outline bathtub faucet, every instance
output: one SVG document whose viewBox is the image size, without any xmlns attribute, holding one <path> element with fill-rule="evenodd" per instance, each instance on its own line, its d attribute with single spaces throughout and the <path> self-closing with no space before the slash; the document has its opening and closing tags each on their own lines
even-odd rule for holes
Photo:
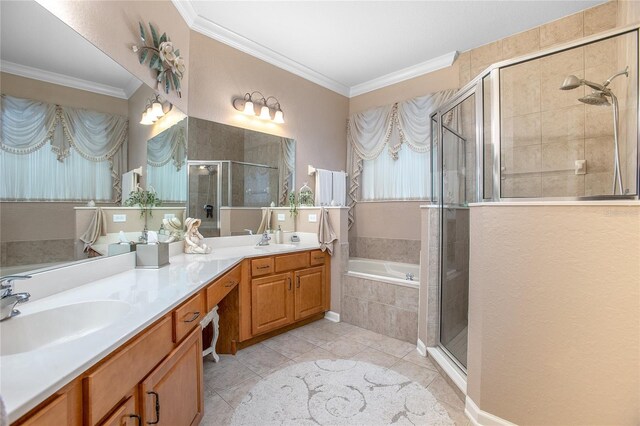
<svg viewBox="0 0 640 426">
<path fill-rule="evenodd" d="M 414 274 L 412 273 L 406 273 L 406 280 L 413 281 L 414 281 Z"/>
</svg>

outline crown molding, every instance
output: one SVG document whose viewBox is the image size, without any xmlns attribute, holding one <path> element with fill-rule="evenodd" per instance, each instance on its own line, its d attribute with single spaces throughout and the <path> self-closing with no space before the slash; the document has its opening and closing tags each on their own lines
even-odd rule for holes
<svg viewBox="0 0 640 426">
<path fill-rule="evenodd" d="M 172 2 L 188 26 L 193 30 L 273 65 L 347 97 L 352 97 L 378 89 L 452 65 L 459 52 L 454 51 L 430 60 L 388 74 L 351 87 L 346 86 L 291 59 L 198 15 L 191 0 L 172 0 Z"/>
<path fill-rule="evenodd" d="M 350 87 L 349 97 L 353 97 L 385 87 L 447 67 L 453 64 L 458 55 L 457 50 L 418 64 L 378 77 L 363 83 Z"/>
<path fill-rule="evenodd" d="M 95 93 L 122 99 L 128 99 L 127 93 L 123 89 L 99 83 L 81 79 L 57 73 L 6 61 L 0 62 L 0 70 L 7 73 L 63 86 Z"/>
<path fill-rule="evenodd" d="M 349 96 L 349 87 L 342 84 L 295 61 L 270 49 L 244 37 L 217 24 L 197 14 L 190 1 L 172 0 L 174 5 L 191 29 L 234 48 L 271 64 L 301 77 L 312 82 L 345 96 Z"/>
</svg>

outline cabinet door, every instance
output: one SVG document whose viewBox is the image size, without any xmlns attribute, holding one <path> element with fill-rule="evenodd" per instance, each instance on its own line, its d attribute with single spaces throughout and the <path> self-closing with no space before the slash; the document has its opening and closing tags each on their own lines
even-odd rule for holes
<svg viewBox="0 0 640 426">
<path fill-rule="evenodd" d="M 201 327 L 197 327 L 178 347 L 174 349 L 164 361 L 153 370 L 140 386 L 142 397 L 142 409 L 143 424 L 155 424 L 159 426 L 183 426 L 198 425 L 202 418 L 204 405 L 203 378 L 202 343 Z"/>
<path fill-rule="evenodd" d="M 252 280 L 251 285 L 252 331 L 254 335 L 260 334 L 289 324 L 294 321 L 293 303 L 292 274 L 286 273 Z"/>
<path fill-rule="evenodd" d="M 68 425 L 67 395 L 65 394 L 59 396 L 46 406 L 40 410 L 23 424 L 25 426 L 36 426 L 59 425 Z"/>
<path fill-rule="evenodd" d="M 133 395 L 128 398 L 118 407 L 114 413 L 105 420 L 102 426 L 141 426 L 140 418 L 136 410 L 135 403 L 136 395 Z"/>
<path fill-rule="evenodd" d="M 326 299 L 325 271 L 325 267 L 315 267 L 295 272 L 295 319 L 296 321 L 318 313 L 324 312 Z"/>
</svg>

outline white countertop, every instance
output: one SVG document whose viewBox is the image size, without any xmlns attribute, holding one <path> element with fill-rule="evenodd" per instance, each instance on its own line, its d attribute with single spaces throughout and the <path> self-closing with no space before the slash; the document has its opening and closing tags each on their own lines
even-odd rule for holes
<svg viewBox="0 0 640 426">
<path fill-rule="evenodd" d="M 285 245 L 272 244 L 263 248 L 253 246 L 254 235 L 251 240 L 246 237 L 234 237 L 215 239 L 213 253 L 206 255 L 180 254 L 170 258 L 170 264 L 159 269 L 133 269 L 20 305 L 21 316 L 61 306 L 88 301 L 109 300 L 121 301 L 130 304 L 131 308 L 126 315 L 104 328 L 80 338 L 56 345 L 42 348 L 34 351 L 0 357 L 0 394 L 4 401 L 11 422 L 16 420 L 154 322 L 245 258 L 320 248 L 317 239 L 303 238 L 302 242 Z M 245 245 L 232 246 L 234 242 Z"/>
</svg>

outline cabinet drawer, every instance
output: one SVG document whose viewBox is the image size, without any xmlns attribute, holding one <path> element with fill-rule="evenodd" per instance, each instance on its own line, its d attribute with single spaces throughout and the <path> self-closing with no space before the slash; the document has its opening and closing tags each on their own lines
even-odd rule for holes
<svg viewBox="0 0 640 426">
<path fill-rule="evenodd" d="M 252 276 L 259 276 L 269 274 L 274 271 L 274 260 L 272 256 L 267 258 L 253 259 L 251 262 L 251 266 Z"/>
<path fill-rule="evenodd" d="M 167 316 L 154 326 L 130 343 L 125 344 L 123 349 L 84 378 L 84 389 L 85 393 L 84 404 L 85 409 L 84 414 L 85 420 L 84 424 L 94 425 L 108 413 L 118 402 L 125 395 L 135 386 L 173 349 L 171 317 Z"/>
<path fill-rule="evenodd" d="M 204 299 L 202 291 L 190 299 L 175 310 L 173 314 L 174 330 L 174 341 L 178 342 L 190 332 L 194 328 L 199 325 L 200 321 L 204 315 Z"/>
<path fill-rule="evenodd" d="M 325 264 L 325 253 L 320 250 L 315 250 L 310 252 L 310 265 L 313 266 L 321 265 Z"/>
<path fill-rule="evenodd" d="M 59 396 L 40 410 L 26 421 L 22 426 L 38 426 L 61 425 L 68 425 L 68 408 L 67 395 L 64 394 Z"/>
<path fill-rule="evenodd" d="M 275 257 L 275 272 L 277 273 L 297 269 L 305 268 L 309 266 L 309 252 L 302 252 L 304 253 L 299 253 L 288 255 L 279 256 Z"/>
<path fill-rule="evenodd" d="M 136 412 L 135 401 L 135 397 L 131 396 L 127 398 L 127 400 L 118 407 L 115 412 L 102 423 L 101 426 L 139 426 L 141 420 L 138 413 Z"/>
<path fill-rule="evenodd" d="M 238 265 L 207 288 L 206 292 L 207 308 L 207 312 L 209 312 L 233 289 L 240 283 L 241 277 L 241 266 Z"/>
</svg>

